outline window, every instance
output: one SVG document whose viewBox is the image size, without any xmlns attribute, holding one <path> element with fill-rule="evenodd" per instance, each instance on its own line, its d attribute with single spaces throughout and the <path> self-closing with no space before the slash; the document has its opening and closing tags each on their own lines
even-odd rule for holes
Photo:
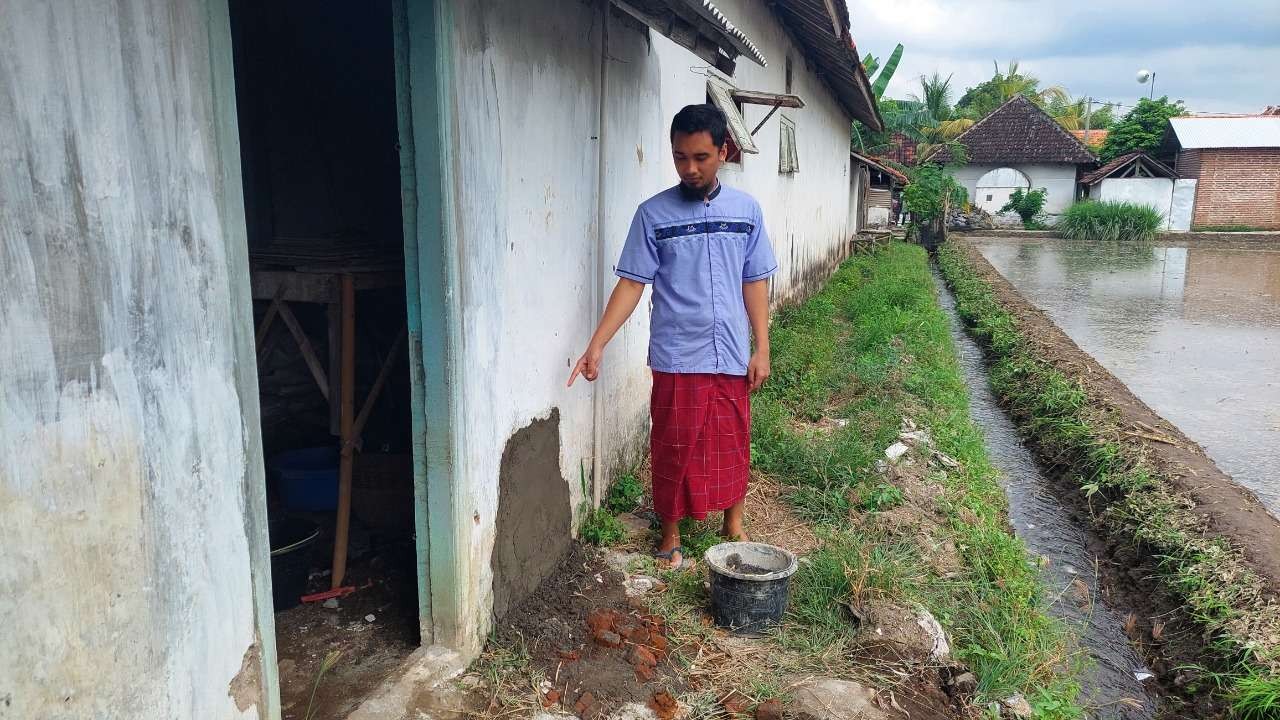
<svg viewBox="0 0 1280 720">
<path fill-rule="evenodd" d="M 742 151 L 735 139 L 731 126 L 730 131 L 727 133 L 725 141 L 727 151 L 725 163 L 742 163 Z M 705 103 L 719 106 L 714 100 L 710 92 L 707 92 Z M 742 110 L 742 103 L 733 103 L 741 115 Z"/>
<path fill-rule="evenodd" d="M 728 162 L 742 163 L 744 153 L 758 153 L 759 151 L 747 127 L 742 112 L 742 105 L 732 97 L 733 87 L 717 76 L 710 75 L 707 81 L 707 94 L 708 102 L 715 105 L 724 112 L 728 121 L 729 133 L 728 137 L 729 153 Z"/>
<path fill-rule="evenodd" d="M 785 89 L 785 93 L 789 94 L 792 92 L 793 82 L 793 63 L 792 58 L 788 55 L 785 61 L 785 79 L 784 83 Z"/>
<path fill-rule="evenodd" d="M 779 174 L 796 174 L 799 170 L 798 156 L 796 144 L 794 121 L 782 115 L 779 120 L 780 135 L 779 152 Z"/>
<path fill-rule="evenodd" d="M 987 194 L 986 197 L 986 201 L 992 201 L 993 197 L 993 195 L 991 194 Z"/>
</svg>

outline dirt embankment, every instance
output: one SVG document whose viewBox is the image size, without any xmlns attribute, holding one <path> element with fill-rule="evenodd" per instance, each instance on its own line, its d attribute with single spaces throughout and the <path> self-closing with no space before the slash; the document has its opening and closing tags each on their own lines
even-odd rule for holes
<svg viewBox="0 0 1280 720">
<path fill-rule="evenodd" d="M 1024 335 L 1036 346 L 1037 354 L 1067 376 L 1080 382 L 1093 402 L 1115 412 L 1122 425 L 1129 428 L 1121 442 L 1141 450 L 1167 483 L 1194 503 L 1192 510 L 1204 523 L 1206 533 L 1223 538 L 1241 552 L 1249 566 L 1265 580 L 1272 597 L 1280 597 L 1280 520 L 1269 514 L 1256 497 L 1219 469 L 1199 445 L 1137 398 L 1130 389 L 1072 341 L 1053 321 L 1016 291 L 1011 284 L 992 267 L 975 247 L 963 245 L 973 271 L 991 286 L 1000 305 L 1016 319 Z"/>
</svg>

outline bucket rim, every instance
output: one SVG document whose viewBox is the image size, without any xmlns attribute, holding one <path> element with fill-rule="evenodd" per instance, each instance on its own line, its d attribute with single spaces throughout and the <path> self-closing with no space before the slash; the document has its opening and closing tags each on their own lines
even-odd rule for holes
<svg viewBox="0 0 1280 720">
<path fill-rule="evenodd" d="M 727 577 L 747 581 L 766 582 L 788 578 L 798 570 L 798 557 L 790 551 L 778 546 L 766 543 L 751 541 L 736 541 L 720 543 L 708 549 L 704 554 L 704 559 L 714 573 Z M 779 553 L 785 556 L 789 562 L 785 568 L 765 574 L 747 574 L 738 572 L 725 567 L 719 560 L 736 550 L 745 548 L 764 549 L 772 553 Z"/>
</svg>

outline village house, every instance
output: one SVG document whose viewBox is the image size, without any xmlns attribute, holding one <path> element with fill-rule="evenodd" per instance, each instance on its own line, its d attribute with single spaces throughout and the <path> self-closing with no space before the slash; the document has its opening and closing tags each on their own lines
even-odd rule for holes
<svg viewBox="0 0 1280 720">
<path fill-rule="evenodd" d="M 1077 182 L 1082 170 L 1095 164 L 1098 160 L 1081 141 L 1025 96 L 1016 95 L 957 137 L 955 142 L 964 147 L 967 154 L 967 163 L 954 169 L 953 174 L 975 206 L 993 214 L 998 213 L 1015 190 L 1045 189 L 1047 193 L 1043 212 L 1049 216 L 1058 215 L 1075 202 Z M 930 162 L 946 164 L 955 160 L 950 146 L 944 145 L 926 159 Z"/>
<path fill-rule="evenodd" d="M 900 203 L 900 193 L 909 180 L 905 174 L 888 163 L 883 158 L 851 152 L 851 155 L 858 177 L 855 177 L 856 197 L 855 201 L 859 209 L 857 229 L 884 228 L 897 225 L 897 218 L 893 213 L 895 206 L 895 200 Z"/>
<path fill-rule="evenodd" d="M 1272 108 L 1260 115 L 1190 115 L 1171 119 L 1158 156 L 1173 165 L 1179 177 L 1197 181 L 1191 229 L 1229 226 L 1240 226 L 1263 230 L 1280 229 L 1280 111 Z"/>
<path fill-rule="evenodd" d="M 414 663 L 463 662 L 478 652 L 494 620 L 536 586 L 567 548 L 582 510 L 598 502 L 609 478 L 643 454 L 647 427 L 646 313 L 638 313 L 608 348 L 600 381 L 565 389 L 566 376 L 601 312 L 636 203 L 675 183 L 667 134 L 671 116 L 686 103 L 715 102 L 731 116 L 734 157 L 721 179 L 758 197 L 781 269 L 771 283 L 774 303 L 796 300 L 819 285 L 851 248 L 865 180 L 849 150 L 850 122 L 881 126 L 843 4 L 813 0 L 528 0 L 524 1 L 392 0 L 352 4 L 231 0 L 124 0 L 115 3 L 15 1 L 0 7 L 0 405 L 0 607 L 8 650 L 0 655 L 2 715 L 25 718 L 139 717 L 278 718 L 288 615 L 273 612 L 299 599 L 271 574 L 298 547 L 327 547 L 314 568 L 328 584 L 385 587 L 361 549 L 395 536 L 408 548 L 407 590 L 382 613 L 409 606 Z M 1007 155 L 974 143 L 976 168 L 1015 165 L 1058 206 L 1086 152 L 1057 138 L 1015 104 L 977 126 L 1028 136 Z M 286 517 L 311 523 L 288 548 L 278 541 Z"/>
<path fill-rule="evenodd" d="M 1142 152 L 1131 152 L 1120 156 L 1099 168 L 1085 174 L 1080 181 L 1086 197 L 1092 200 L 1141 204 L 1157 210 L 1162 216 L 1164 230 L 1182 232 L 1189 231 L 1197 181 L 1193 179 L 1180 179 L 1173 169 Z"/>
</svg>

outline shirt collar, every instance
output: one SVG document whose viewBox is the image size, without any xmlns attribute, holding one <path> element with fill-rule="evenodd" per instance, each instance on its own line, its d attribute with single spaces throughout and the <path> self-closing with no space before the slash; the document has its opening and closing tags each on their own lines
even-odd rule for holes
<svg viewBox="0 0 1280 720">
<path fill-rule="evenodd" d="M 683 182 L 679 183 L 679 187 L 682 197 L 688 201 L 698 202 L 714 200 L 720 193 L 723 187 L 717 178 L 715 187 L 705 198 L 698 192 L 689 188 Z"/>
</svg>

